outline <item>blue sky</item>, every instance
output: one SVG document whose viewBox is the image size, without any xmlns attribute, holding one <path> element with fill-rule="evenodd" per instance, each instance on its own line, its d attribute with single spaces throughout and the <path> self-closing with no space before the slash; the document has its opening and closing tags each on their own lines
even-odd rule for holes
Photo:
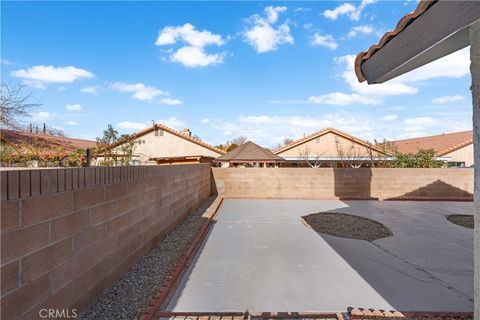
<svg viewBox="0 0 480 320">
<path fill-rule="evenodd" d="M 92 139 L 101 135 L 108 123 L 123 133 L 132 133 L 150 124 L 152 120 L 180 129 L 187 127 L 208 143 L 217 144 L 241 135 L 266 146 L 275 146 L 285 138 L 297 138 L 325 127 L 334 127 L 368 140 L 388 138 L 394 139 L 471 129 L 471 104 L 468 48 L 385 84 L 369 86 L 357 82 L 353 73 L 352 60 L 355 55 L 377 42 L 383 33 L 392 29 L 403 15 L 415 9 L 417 1 L 364 1 L 273 2 L 5 2 L 1 3 L 1 77 L 4 82 L 23 83 L 41 107 L 26 121 L 62 129 L 68 136 Z"/>
</svg>

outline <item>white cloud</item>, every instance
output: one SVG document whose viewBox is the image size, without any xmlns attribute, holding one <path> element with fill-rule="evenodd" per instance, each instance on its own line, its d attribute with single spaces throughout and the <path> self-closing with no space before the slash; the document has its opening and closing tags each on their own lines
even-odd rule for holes
<svg viewBox="0 0 480 320">
<path fill-rule="evenodd" d="M 339 105 L 343 106 L 346 105 L 356 104 L 367 105 L 378 105 L 382 103 L 382 100 L 378 98 L 372 97 L 363 96 L 355 93 L 348 94 L 339 92 L 333 92 L 331 93 L 317 96 L 313 96 L 309 97 L 308 102 L 314 104 Z"/>
<path fill-rule="evenodd" d="M 122 121 L 124 122 L 117 123 L 117 127 L 121 128 L 122 129 L 139 130 L 143 129 L 147 127 L 147 125 L 146 123 L 136 122 L 126 121 Z"/>
<path fill-rule="evenodd" d="M 79 124 L 77 122 L 73 121 L 68 121 L 64 124 L 71 126 L 78 126 Z"/>
<path fill-rule="evenodd" d="M 437 126 L 439 122 L 435 119 L 430 117 L 415 117 L 417 118 L 412 118 L 404 120 L 403 123 L 405 127 L 405 131 L 410 132 L 419 132 L 417 133 L 423 132 L 430 127 L 435 126 Z"/>
<path fill-rule="evenodd" d="M 469 58 L 468 47 L 431 63 L 413 71 L 384 83 L 369 85 L 365 82 L 360 83 L 357 79 L 354 68 L 355 55 L 347 55 L 335 58 L 335 60 L 341 69 L 340 76 L 352 91 L 349 93 L 333 92 L 310 97 L 307 101 L 271 101 L 271 103 L 280 104 L 295 104 L 316 103 L 321 104 L 344 105 L 354 104 L 373 105 L 382 104 L 385 98 L 391 96 L 418 94 L 420 82 L 440 77 L 459 78 L 469 74 Z M 458 97 L 454 97 L 454 101 L 460 101 Z M 444 102 L 442 100 L 431 103 Z"/>
<path fill-rule="evenodd" d="M 201 120 L 201 123 L 206 124 L 210 123 L 210 120 L 207 118 L 205 118 Z"/>
<path fill-rule="evenodd" d="M 281 116 L 262 114 L 264 115 L 242 115 L 230 120 L 210 118 L 208 124 L 214 133 L 208 140 L 213 143 L 222 143 L 231 138 L 242 135 L 261 145 L 273 147 L 282 142 L 284 138 L 296 139 L 327 127 L 332 127 L 366 140 L 373 142 L 375 140 L 380 141 L 384 139 L 392 140 L 439 133 L 471 129 L 471 122 L 468 115 L 458 115 L 447 122 L 443 121 L 443 116 L 410 118 L 400 122 L 394 114 L 383 116 L 372 113 L 339 111 L 318 116 Z"/>
<path fill-rule="evenodd" d="M 373 96 L 390 96 L 406 94 L 414 94 L 418 92 L 418 89 L 409 83 L 405 83 L 397 79 L 394 79 L 388 82 L 380 84 L 369 85 L 365 82 L 360 83 L 357 78 L 354 69 L 355 55 L 347 55 L 336 58 L 336 62 L 341 66 L 343 70 L 341 76 L 349 87 L 355 92 L 359 94 Z"/>
<path fill-rule="evenodd" d="M 278 6 L 274 7 L 273 6 L 269 6 L 264 9 L 264 10 L 267 17 L 267 21 L 272 24 L 277 22 L 279 14 L 286 11 L 287 9 L 287 7 L 283 6 L 282 7 Z"/>
<path fill-rule="evenodd" d="M 297 7 L 299 8 L 295 8 L 294 11 L 295 13 L 306 12 L 310 12 L 311 10 L 311 8 L 303 7 Z"/>
<path fill-rule="evenodd" d="M 95 86 L 88 86 L 81 88 L 80 92 L 81 91 L 83 93 L 88 93 L 96 95 L 98 94 L 100 89 L 101 89 L 101 86 L 97 85 L 93 85 Z"/>
<path fill-rule="evenodd" d="M 352 28 L 349 32 L 347 36 L 349 37 L 347 38 L 352 38 L 358 35 L 359 34 L 370 34 L 374 32 L 374 30 L 372 26 L 368 25 L 360 25 Z"/>
<path fill-rule="evenodd" d="M 169 117 L 169 118 L 157 120 L 157 123 L 163 124 L 167 126 L 178 130 L 185 126 L 185 123 L 181 120 L 175 117 Z"/>
<path fill-rule="evenodd" d="M 222 46 L 226 42 L 222 39 L 221 35 L 215 34 L 207 30 L 200 31 L 196 30 L 195 26 L 189 23 L 187 23 L 182 26 L 169 26 L 165 27 L 160 31 L 157 39 L 154 45 L 161 46 L 173 45 L 179 42 L 185 43 L 186 45 L 176 50 L 171 50 L 169 58 L 170 61 L 180 63 L 187 67 L 202 67 L 222 63 L 225 52 L 212 54 L 206 52 L 205 47 L 211 45 Z"/>
<path fill-rule="evenodd" d="M 139 100 L 146 101 L 152 101 L 155 97 L 160 96 L 168 96 L 169 93 L 156 88 L 151 86 L 148 86 L 142 83 L 130 83 L 116 82 L 111 84 L 111 88 L 118 91 L 125 92 L 133 93 L 132 97 Z"/>
<path fill-rule="evenodd" d="M 332 10 L 329 9 L 324 11 L 323 14 L 327 19 L 336 20 L 340 16 L 347 15 L 351 21 L 358 21 L 360 18 L 362 13 L 366 6 L 377 2 L 377 0 L 362 0 L 358 6 L 356 6 L 350 3 L 344 3 Z"/>
<path fill-rule="evenodd" d="M 56 89 L 59 91 L 65 91 L 68 89 L 64 86 L 60 86 Z"/>
<path fill-rule="evenodd" d="M 41 112 L 36 112 L 32 113 L 32 116 L 33 120 L 42 121 L 51 120 L 55 118 L 57 116 L 54 114 L 49 112 L 43 111 L 39 111 Z"/>
<path fill-rule="evenodd" d="M 391 114 L 393 115 L 386 115 L 380 118 L 380 121 L 387 122 L 393 121 L 397 120 L 398 116 L 395 114 Z"/>
<path fill-rule="evenodd" d="M 213 65 L 222 63 L 224 55 L 223 53 L 211 54 L 206 53 L 204 49 L 200 47 L 190 46 L 184 46 L 171 54 L 170 58 L 172 62 L 177 62 L 182 64 L 186 67 L 194 68 L 197 67 L 204 67 L 209 65 Z"/>
<path fill-rule="evenodd" d="M 341 5 L 332 10 L 328 9 L 323 12 L 324 16 L 329 19 L 334 20 L 336 20 L 339 16 L 347 14 L 351 14 L 356 11 L 356 7 L 353 5 L 349 3 L 345 3 Z"/>
<path fill-rule="evenodd" d="M 89 71 L 72 66 L 63 67 L 59 67 L 39 65 L 24 69 L 15 70 L 10 73 L 11 76 L 17 78 L 21 78 L 25 84 L 40 88 L 45 88 L 45 85 L 51 83 L 71 83 L 80 79 L 90 79 L 94 77 L 93 73 L 89 72 Z"/>
<path fill-rule="evenodd" d="M 182 26 L 178 26 L 174 27 L 170 26 L 164 27 L 160 33 L 155 43 L 158 46 L 175 44 L 178 41 L 182 41 L 192 46 L 199 47 L 203 47 L 214 44 L 220 46 L 224 44 L 224 41 L 220 35 L 214 34 L 207 30 L 199 31 L 190 23 L 187 23 Z"/>
<path fill-rule="evenodd" d="M 158 101 L 161 104 L 170 105 L 175 106 L 173 105 L 178 105 L 182 104 L 182 101 L 178 99 L 167 98 L 163 98 Z"/>
<path fill-rule="evenodd" d="M 3 58 L 1 59 L 0 60 L 0 64 L 9 65 L 13 65 L 14 63 L 7 59 Z"/>
<path fill-rule="evenodd" d="M 326 47 L 333 50 L 337 49 L 338 45 L 332 35 L 329 34 L 324 36 L 319 34 L 320 33 L 315 33 L 311 41 L 312 46 L 313 45 L 318 45 Z"/>
<path fill-rule="evenodd" d="M 249 27 L 244 31 L 243 35 L 247 43 L 254 47 L 257 53 L 263 53 L 276 50 L 280 45 L 289 44 L 293 44 L 294 39 L 290 32 L 290 29 L 287 21 L 277 26 L 274 26 L 278 20 L 279 14 L 287 10 L 287 7 L 275 7 L 269 6 L 264 9 L 264 17 L 257 14 L 253 15 L 248 19 L 249 23 Z"/>
<path fill-rule="evenodd" d="M 372 127 L 369 119 L 362 116 L 353 116 L 340 113 L 335 113 L 317 117 L 305 116 L 281 116 L 259 115 L 242 115 L 233 121 L 225 121 L 222 119 L 211 119 L 210 124 L 211 128 L 224 136 L 223 139 L 229 139 L 238 136 L 245 136 L 249 139 L 259 144 L 272 147 L 282 142 L 284 138 L 291 138 L 296 139 L 302 136 L 327 127 L 333 127 L 368 139 L 372 137 Z M 222 142 L 222 139 L 217 142 Z"/>
<path fill-rule="evenodd" d="M 79 104 L 68 104 L 65 106 L 66 110 L 71 111 L 83 111 L 83 109 L 81 105 Z"/>
<path fill-rule="evenodd" d="M 432 99 L 431 102 L 434 104 L 447 104 L 449 103 L 463 101 L 465 98 L 463 96 L 459 95 L 455 95 L 453 96 L 443 96 Z"/>
</svg>

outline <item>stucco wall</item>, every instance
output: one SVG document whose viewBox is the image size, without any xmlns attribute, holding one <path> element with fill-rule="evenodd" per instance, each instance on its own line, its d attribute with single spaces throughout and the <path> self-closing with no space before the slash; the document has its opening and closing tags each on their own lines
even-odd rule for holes
<svg viewBox="0 0 480 320">
<path fill-rule="evenodd" d="M 193 165 L 142 167 L 113 167 L 61 169 L 13 170 L 1 171 L 1 319 L 37 319 L 39 310 L 43 308 L 74 308 L 84 311 L 164 236 L 210 195 L 210 166 L 206 164 Z"/>
<path fill-rule="evenodd" d="M 135 144 L 134 152 L 135 158 L 139 158 L 141 164 L 155 164 L 154 161 L 148 161 L 149 158 L 158 157 L 196 156 L 200 155 L 204 156 L 219 157 L 221 154 L 195 143 L 182 138 L 163 130 L 163 136 L 156 136 L 154 131 L 146 134 L 135 140 L 140 143 Z"/>
<path fill-rule="evenodd" d="M 309 156 L 338 157 L 341 156 L 368 156 L 369 152 L 366 147 L 343 137 L 330 132 L 329 132 L 319 137 L 312 139 L 290 149 L 278 153 L 276 154 L 282 157 L 300 157 L 308 155 Z"/>
<path fill-rule="evenodd" d="M 212 190 L 227 197 L 280 198 L 355 199 L 426 199 L 449 200 L 472 200 L 473 186 L 473 169 L 469 168 L 461 169 L 389 169 L 385 168 L 372 169 L 364 168 L 360 169 L 312 168 L 212 168 L 213 175 Z"/>
<path fill-rule="evenodd" d="M 448 161 L 462 162 L 465 162 L 465 166 L 468 167 L 473 166 L 474 162 L 473 156 L 474 158 L 473 144 L 464 147 L 448 154 L 444 155 L 446 157 L 451 157 L 451 160 Z"/>
</svg>

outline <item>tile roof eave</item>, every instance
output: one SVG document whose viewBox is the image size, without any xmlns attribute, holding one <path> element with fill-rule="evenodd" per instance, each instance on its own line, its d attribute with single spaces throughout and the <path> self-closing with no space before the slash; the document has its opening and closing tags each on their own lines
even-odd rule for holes
<svg viewBox="0 0 480 320">
<path fill-rule="evenodd" d="M 226 152 L 211 145 L 197 139 L 183 135 L 178 131 L 165 125 L 156 123 L 152 126 L 142 130 L 130 136 L 123 140 L 117 142 L 106 147 L 103 151 L 111 149 L 116 147 L 128 141 L 136 139 L 142 136 L 151 132 L 157 128 L 159 128 L 172 134 L 179 137 L 213 151 L 218 153 L 222 155 L 227 153 Z"/>
<path fill-rule="evenodd" d="M 359 82 L 362 82 L 366 80 L 361 67 L 363 63 L 367 60 L 396 36 L 410 25 L 413 21 L 419 17 L 424 13 L 434 4 L 440 0 L 420 0 L 420 1 L 416 8 L 413 12 L 407 14 L 399 20 L 394 30 L 385 33 L 381 38 L 377 44 L 371 45 L 367 51 L 361 52 L 357 55 L 355 59 L 354 66 L 355 73 Z"/>
<path fill-rule="evenodd" d="M 353 136 L 337 129 L 333 128 L 325 128 L 315 132 L 311 134 L 296 140 L 292 142 L 286 146 L 273 150 L 273 153 L 276 154 L 280 153 L 295 147 L 309 141 L 313 139 L 324 135 L 330 132 L 334 133 L 356 143 L 357 143 L 365 147 L 368 147 L 377 152 L 381 153 L 385 155 L 392 155 L 386 151 L 380 149 L 359 138 Z"/>
</svg>

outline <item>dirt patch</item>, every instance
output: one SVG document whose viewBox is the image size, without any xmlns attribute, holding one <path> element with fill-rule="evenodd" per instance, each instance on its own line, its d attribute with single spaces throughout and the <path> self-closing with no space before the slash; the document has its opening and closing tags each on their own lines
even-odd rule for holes
<svg viewBox="0 0 480 320">
<path fill-rule="evenodd" d="M 382 224 L 374 220 L 354 215 L 344 213 L 332 212 L 321 212 L 308 215 L 302 217 L 307 224 L 314 230 L 319 233 L 322 233 L 339 237 L 372 241 L 392 236 L 393 235 L 392 231 Z"/>
<path fill-rule="evenodd" d="M 474 219 L 473 215 L 452 214 L 452 215 L 447 216 L 447 220 L 457 225 L 467 228 L 474 229 Z"/>
</svg>

